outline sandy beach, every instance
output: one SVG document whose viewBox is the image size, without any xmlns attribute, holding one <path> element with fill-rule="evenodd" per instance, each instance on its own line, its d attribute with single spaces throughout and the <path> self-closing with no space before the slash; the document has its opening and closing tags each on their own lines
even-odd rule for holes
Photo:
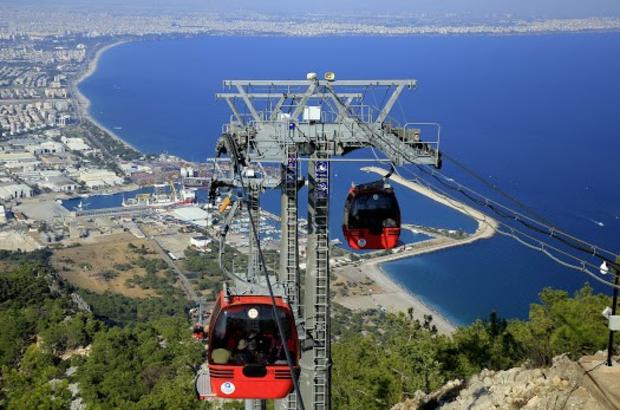
<svg viewBox="0 0 620 410">
<path fill-rule="evenodd" d="M 96 72 L 101 56 L 107 51 L 114 47 L 127 43 L 129 41 L 119 41 L 109 44 L 98 49 L 95 55 L 89 63 L 84 71 L 75 81 L 72 87 L 76 98 L 77 107 L 80 119 L 86 119 L 88 120 L 117 140 L 121 142 L 130 148 L 140 152 L 137 148 L 132 145 L 119 136 L 113 131 L 103 125 L 92 116 L 90 112 L 90 101 L 79 89 L 79 84 L 91 76 Z"/>
<path fill-rule="evenodd" d="M 429 314 L 433 316 L 433 322 L 441 334 L 451 334 L 457 327 L 446 318 L 423 302 L 406 288 L 395 281 L 381 269 L 381 264 L 387 262 L 457 246 L 467 245 L 478 240 L 489 238 L 493 236 L 497 227 L 497 221 L 469 206 L 443 196 L 417 183 L 405 179 L 397 175 L 392 175 L 390 179 L 394 182 L 404 186 L 442 204 L 458 211 L 474 219 L 479 223 L 475 232 L 462 239 L 457 239 L 436 235 L 431 239 L 416 243 L 387 256 L 377 257 L 356 266 L 350 266 L 334 269 L 334 273 L 349 281 L 362 282 L 366 277 L 372 279 L 381 290 L 362 295 L 348 296 L 338 296 L 335 301 L 351 309 L 364 309 L 380 307 L 392 312 L 406 312 L 410 308 L 414 308 L 414 318 L 423 321 L 423 316 Z M 385 175 L 386 170 L 376 167 L 363 167 L 363 171 Z"/>
</svg>

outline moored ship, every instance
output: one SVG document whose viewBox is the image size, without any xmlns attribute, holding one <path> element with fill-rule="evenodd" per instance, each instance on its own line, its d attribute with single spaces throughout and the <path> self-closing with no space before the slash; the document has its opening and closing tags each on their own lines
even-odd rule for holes
<svg viewBox="0 0 620 410">
<path fill-rule="evenodd" d="M 196 189 L 187 188 L 183 186 L 178 190 L 172 182 L 168 184 L 161 184 L 153 185 L 154 189 L 153 193 L 142 193 L 127 199 L 123 198 L 122 205 L 124 207 L 140 207 L 144 206 L 155 207 L 166 207 L 193 204 L 197 202 L 196 193 Z M 168 191 L 165 187 L 169 187 Z"/>
</svg>

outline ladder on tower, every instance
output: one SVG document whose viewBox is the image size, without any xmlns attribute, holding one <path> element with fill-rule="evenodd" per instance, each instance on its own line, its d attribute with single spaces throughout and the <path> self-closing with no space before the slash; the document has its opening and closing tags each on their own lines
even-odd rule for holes
<svg viewBox="0 0 620 410">
<path fill-rule="evenodd" d="M 260 208 L 260 187 L 258 186 L 252 181 L 249 185 L 247 194 L 248 196 L 248 210 L 251 215 L 247 215 L 255 222 L 249 224 L 249 240 L 248 263 L 248 282 L 254 283 L 258 283 L 262 280 L 261 273 L 261 262 L 256 238 L 260 238 L 260 219 L 261 215 Z M 255 228 L 257 232 L 253 232 Z"/>
<path fill-rule="evenodd" d="M 285 217 L 284 226 L 285 237 L 281 239 L 286 241 L 286 249 L 282 248 L 286 254 L 284 282 L 285 292 L 287 299 L 293 310 L 297 322 L 300 316 L 299 293 L 299 272 L 298 249 L 298 186 L 299 166 L 297 150 L 294 144 L 287 144 L 286 149 L 286 164 L 283 164 L 283 186 L 285 194 Z M 295 391 L 283 399 L 280 408 L 284 410 L 293 410 L 297 409 L 297 400 Z M 289 130 L 290 134 L 295 130 Z"/>
<path fill-rule="evenodd" d="M 315 153 L 315 163 L 314 210 L 313 230 L 315 235 L 316 279 L 314 304 L 315 308 L 313 336 L 314 342 L 314 410 L 330 409 L 329 385 L 330 361 L 330 344 L 328 328 L 330 319 L 329 304 L 329 234 L 328 217 L 329 211 L 328 207 L 329 195 L 329 165 L 328 145 L 324 135 L 322 139 L 317 142 L 317 149 Z"/>
<path fill-rule="evenodd" d="M 286 268 L 286 295 L 296 314 L 299 314 L 299 298 L 298 291 L 299 287 L 298 256 L 298 212 L 297 208 L 298 200 L 298 161 L 296 147 L 290 144 L 287 148 L 287 163 L 285 171 L 285 184 L 287 213 L 286 218 L 286 239 L 287 243 Z"/>
</svg>

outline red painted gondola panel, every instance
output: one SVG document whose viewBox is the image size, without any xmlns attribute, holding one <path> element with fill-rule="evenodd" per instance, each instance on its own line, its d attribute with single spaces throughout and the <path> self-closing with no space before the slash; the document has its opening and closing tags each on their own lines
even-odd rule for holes
<svg viewBox="0 0 620 410">
<path fill-rule="evenodd" d="M 218 397 L 236 399 L 270 399 L 283 398 L 293 390 L 293 382 L 286 359 L 285 348 L 290 351 L 297 371 L 300 352 L 299 341 L 291 308 L 281 297 L 275 297 L 278 314 L 283 325 L 287 343 L 283 346 L 273 314 L 271 297 L 267 296 L 247 295 L 226 295 L 221 291 L 212 315 L 209 329 L 208 362 L 212 392 Z"/>
<path fill-rule="evenodd" d="M 370 249 L 390 249 L 398 246 L 401 228 L 400 208 L 393 189 L 382 181 L 354 186 L 349 191 L 345 205 L 345 211 L 343 227 L 343 232 L 349 246 L 353 249 L 359 250 Z"/>
</svg>

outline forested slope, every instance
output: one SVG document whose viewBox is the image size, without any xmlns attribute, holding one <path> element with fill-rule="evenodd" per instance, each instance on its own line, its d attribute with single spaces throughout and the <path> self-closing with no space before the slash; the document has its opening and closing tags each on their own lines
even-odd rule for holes
<svg viewBox="0 0 620 410">
<path fill-rule="evenodd" d="M 71 288 L 50 268 L 48 251 L 38 251 L 31 254 L 0 252 L 0 409 L 66 409 L 72 403 L 95 409 L 192 409 L 209 408 L 210 404 L 196 400 L 193 388 L 194 369 L 203 361 L 204 347 L 191 338 L 185 303 L 173 289 L 146 300 L 136 300 L 117 295 L 98 295 Z M 484 369 L 501 370 L 520 365 L 531 367 L 548 366 L 555 355 L 567 353 L 574 358 L 605 348 L 607 338 L 606 323 L 600 313 L 610 302 L 608 296 L 596 295 L 587 286 L 572 296 L 563 291 L 544 289 L 540 295 L 540 303 L 531 306 L 529 319 L 506 321 L 493 314 L 486 320 L 458 329 L 452 337 L 437 335 L 430 316 L 423 322 L 413 320 L 410 314 L 393 315 L 377 311 L 356 313 L 334 305 L 333 384 L 333 409 L 385 409 L 414 395 L 416 391 L 432 392 L 454 378 L 464 379 Z M 71 295 L 78 291 L 93 311 L 79 309 Z M 240 404 L 231 402 L 228 407 L 239 408 Z"/>
</svg>

